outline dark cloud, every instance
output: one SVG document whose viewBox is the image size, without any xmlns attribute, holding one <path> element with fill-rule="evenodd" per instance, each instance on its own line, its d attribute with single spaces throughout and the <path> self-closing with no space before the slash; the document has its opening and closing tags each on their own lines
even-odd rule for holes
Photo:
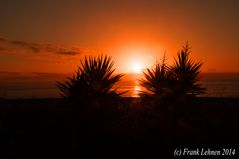
<svg viewBox="0 0 239 159">
<path fill-rule="evenodd" d="M 23 41 L 15 40 L 9 40 L 5 38 L 1 37 L 0 38 L 0 43 L 4 43 L 9 45 L 13 45 L 14 46 L 23 48 L 29 50 L 34 53 L 46 52 L 50 52 L 55 53 L 61 55 L 67 55 L 72 56 L 80 54 L 80 53 L 79 49 L 68 49 L 55 46 L 54 46 L 50 44 L 43 44 L 31 43 Z M 8 49 L 6 48 L 11 46 L 6 46 L 4 47 L 0 47 L 0 51 L 6 50 Z"/>
<path fill-rule="evenodd" d="M 19 45 L 17 46 L 25 47 L 31 50 L 36 53 L 40 52 L 42 47 L 40 44 L 30 43 L 29 43 L 22 41 L 10 41 L 8 42 L 14 45 Z"/>
<path fill-rule="evenodd" d="M 76 51 L 66 51 L 60 50 L 62 51 L 58 51 L 58 54 L 63 55 L 76 55 L 80 53 Z"/>
<path fill-rule="evenodd" d="M 30 44 L 22 41 L 9 41 L 9 43 L 16 45 L 24 46 L 28 46 Z"/>
<path fill-rule="evenodd" d="M 6 41 L 6 39 L 2 37 L 0 37 L 0 41 Z"/>
</svg>

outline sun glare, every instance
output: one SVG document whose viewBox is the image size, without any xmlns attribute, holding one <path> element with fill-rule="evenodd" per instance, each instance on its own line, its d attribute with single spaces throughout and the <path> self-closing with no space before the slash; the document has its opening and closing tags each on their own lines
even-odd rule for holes
<svg viewBox="0 0 239 159">
<path fill-rule="evenodd" d="M 134 64 L 132 69 L 134 73 L 137 73 L 138 74 L 139 72 L 140 74 L 143 68 L 143 66 L 139 64 Z"/>
<path fill-rule="evenodd" d="M 118 70 L 121 72 L 132 74 L 136 74 L 141 75 L 143 71 L 147 68 L 150 68 L 155 62 L 155 58 L 156 60 L 158 55 L 152 54 L 155 52 L 159 52 L 161 51 L 157 48 L 149 49 L 151 48 L 146 45 L 145 47 L 142 43 L 142 45 L 138 45 L 122 47 L 117 50 L 117 55 L 116 59 L 117 59 Z"/>
</svg>

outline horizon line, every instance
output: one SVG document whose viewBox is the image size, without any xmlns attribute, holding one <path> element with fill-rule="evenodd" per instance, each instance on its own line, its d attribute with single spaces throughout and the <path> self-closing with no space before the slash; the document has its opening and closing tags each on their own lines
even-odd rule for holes
<svg viewBox="0 0 239 159">
<path fill-rule="evenodd" d="M 74 71 L 72 72 L 51 72 L 35 71 L 0 71 L 0 74 L 8 73 L 12 73 L 15 74 L 13 73 L 19 74 L 17 73 L 30 74 L 70 74 L 74 73 Z M 199 73 L 239 73 L 239 71 L 202 71 Z M 143 73 L 144 72 L 139 73 L 129 72 L 121 72 L 115 71 L 118 73 L 128 74 L 132 74 L 139 75 Z"/>
</svg>

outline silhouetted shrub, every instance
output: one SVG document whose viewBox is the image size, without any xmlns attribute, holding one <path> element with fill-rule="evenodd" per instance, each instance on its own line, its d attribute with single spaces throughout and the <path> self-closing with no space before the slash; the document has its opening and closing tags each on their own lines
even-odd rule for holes
<svg viewBox="0 0 239 159">
<path fill-rule="evenodd" d="M 112 88 L 116 82 L 118 82 L 123 75 L 121 74 L 114 74 L 115 69 L 113 67 L 114 63 L 111 59 L 111 57 L 105 56 L 101 55 L 103 56 L 93 57 L 85 57 L 85 59 L 81 61 L 80 60 L 80 65 L 77 70 L 73 76 L 69 77 L 63 82 L 62 83 L 57 81 L 57 85 L 61 92 L 61 95 L 65 98 L 80 102 L 95 102 L 96 99 L 101 100 L 107 98 L 118 97 L 122 94 L 116 92 L 116 90 Z"/>
<path fill-rule="evenodd" d="M 170 88 L 174 79 L 172 77 L 169 71 L 168 72 L 168 67 L 165 62 L 165 57 L 163 57 L 163 59 L 161 63 L 156 63 L 155 67 L 150 69 L 148 68 L 143 72 L 144 78 L 139 81 L 141 86 L 145 88 L 147 90 L 145 91 L 141 91 L 140 95 L 146 97 L 153 96 L 160 97 L 167 96 L 170 92 L 171 91 Z"/>
<path fill-rule="evenodd" d="M 195 96 L 201 94 L 205 92 L 205 88 L 204 88 L 198 83 L 199 79 L 200 69 L 203 63 L 201 61 L 197 62 L 196 62 L 189 57 L 190 53 L 190 49 L 188 43 L 186 43 L 186 44 L 181 51 L 182 52 L 178 52 L 177 56 L 177 60 L 176 58 L 175 61 L 174 65 L 170 66 L 169 69 L 170 72 L 175 80 L 174 87 L 173 85 L 174 93 L 177 96 L 181 96 L 190 95 Z"/>
<path fill-rule="evenodd" d="M 155 67 L 151 69 L 148 69 L 143 73 L 145 78 L 140 80 L 140 85 L 146 89 L 146 91 L 142 92 L 141 95 L 143 97 L 147 96 L 152 97 L 156 97 L 162 101 L 166 99 L 185 99 L 186 96 L 195 96 L 204 93 L 205 89 L 198 83 L 199 79 L 200 69 L 202 65 L 202 62 L 195 62 L 189 57 L 190 51 L 189 47 L 188 42 L 178 54 L 177 59 L 175 59 L 175 63 L 171 66 L 167 66 L 165 63 L 165 56 L 161 63 L 156 63 Z"/>
</svg>

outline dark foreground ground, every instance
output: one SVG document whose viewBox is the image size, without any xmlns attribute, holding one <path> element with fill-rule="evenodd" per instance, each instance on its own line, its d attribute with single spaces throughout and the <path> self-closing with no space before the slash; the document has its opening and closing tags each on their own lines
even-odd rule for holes
<svg viewBox="0 0 239 159">
<path fill-rule="evenodd" d="M 165 154 L 173 157 L 175 148 L 187 148 L 191 149 L 202 148 L 218 149 L 229 148 L 237 148 L 236 153 L 238 157 L 239 125 L 239 98 L 198 98 L 188 103 L 166 103 L 159 105 L 152 104 L 152 100 L 144 101 L 134 98 L 125 98 L 116 103 L 112 102 L 104 105 L 95 104 L 84 110 L 80 109 L 81 105 L 76 103 L 73 104 L 61 99 L 28 99 L 8 100 L 0 99 L 0 133 L 1 155 L 8 155 L 8 157 L 31 156 L 34 158 L 37 156 L 46 157 L 61 157 L 70 158 L 74 156 L 89 156 L 85 158 L 90 158 L 94 155 L 103 156 L 113 158 L 119 157 L 128 158 L 128 157 L 135 158 L 144 156 L 157 155 Z"/>
</svg>

